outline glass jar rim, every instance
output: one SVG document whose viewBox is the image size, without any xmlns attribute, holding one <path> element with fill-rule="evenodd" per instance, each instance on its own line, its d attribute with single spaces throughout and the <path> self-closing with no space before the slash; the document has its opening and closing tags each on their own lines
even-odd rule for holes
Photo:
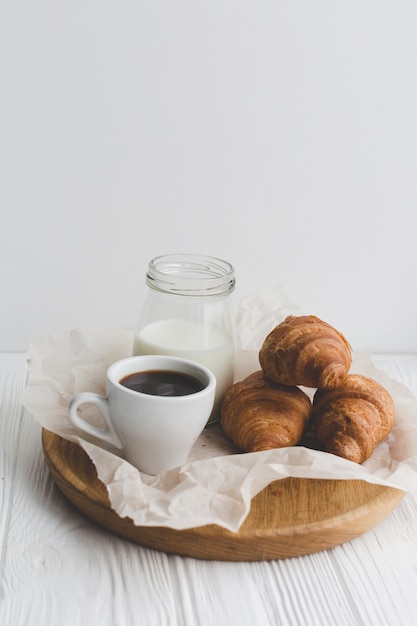
<svg viewBox="0 0 417 626">
<path fill-rule="evenodd" d="M 226 295 L 234 290 L 235 286 L 234 268 L 230 263 L 219 258 L 199 254 L 177 253 L 157 256 L 149 262 L 146 278 L 146 284 L 152 289 L 173 294 L 191 296 L 201 296 Z"/>
</svg>

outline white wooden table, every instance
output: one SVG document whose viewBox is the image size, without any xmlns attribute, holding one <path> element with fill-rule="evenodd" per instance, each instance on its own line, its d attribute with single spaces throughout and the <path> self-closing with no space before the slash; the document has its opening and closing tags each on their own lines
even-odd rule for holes
<svg viewBox="0 0 417 626">
<path fill-rule="evenodd" d="M 415 626 L 417 622 L 417 476 L 415 491 L 408 493 L 394 512 L 373 530 L 349 543 L 328 551 L 299 558 L 269 562 L 251 563 L 208 562 L 167 555 L 129 543 L 102 530 L 86 519 L 67 502 L 55 486 L 46 467 L 41 447 L 40 428 L 21 406 L 20 395 L 25 385 L 26 365 L 24 354 L 0 354 L 0 487 L 1 501 L 0 524 L 1 553 L 0 562 L 0 626 L 164 626 L 277 626 L 281 625 L 316 626 Z M 377 365 L 405 384 L 417 395 L 417 355 L 374 356 Z"/>
</svg>

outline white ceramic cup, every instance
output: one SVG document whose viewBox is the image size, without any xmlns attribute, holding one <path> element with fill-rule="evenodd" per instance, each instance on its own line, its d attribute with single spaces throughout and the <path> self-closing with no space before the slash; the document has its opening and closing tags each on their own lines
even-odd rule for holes
<svg viewBox="0 0 417 626">
<path fill-rule="evenodd" d="M 68 408 L 69 417 L 75 426 L 88 433 L 123 450 L 125 459 L 142 471 L 151 475 L 157 475 L 185 463 L 193 445 L 203 430 L 210 416 L 215 398 L 216 379 L 214 374 L 207 368 L 199 363 L 178 357 L 155 355 L 146 355 L 125 358 L 111 365 L 107 370 L 106 385 L 106 396 L 90 392 L 82 392 L 73 397 Z M 187 395 L 169 396 L 146 393 L 130 389 L 122 385 L 120 381 L 130 374 L 152 371 L 165 371 L 182 373 L 198 379 L 201 383 L 203 388 Z M 105 422 L 105 428 L 100 428 L 92 425 L 79 415 L 78 408 L 85 403 L 97 405 Z"/>
</svg>

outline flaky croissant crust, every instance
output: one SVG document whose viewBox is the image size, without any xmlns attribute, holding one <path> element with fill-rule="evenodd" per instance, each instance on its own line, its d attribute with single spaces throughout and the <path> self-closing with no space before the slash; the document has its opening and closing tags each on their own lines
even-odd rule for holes
<svg viewBox="0 0 417 626">
<path fill-rule="evenodd" d="M 277 384 L 266 378 L 261 370 L 256 372 L 229 388 L 222 403 L 221 412 L 221 425 L 224 431 L 230 438 L 238 449 L 245 452 L 252 452 L 296 445 L 301 439 L 310 420 L 312 409 L 310 398 L 300 388 Z"/>
<path fill-rule="evenodd" d="M 351 346 L 342 334 L 330 325 L 312 314 L 306 316 L 289 316 L 271 331 L 265 339 L 259 353 L 259 361 L 262 369 L 267 377 L 278 383 L 289 385 L 298 385 L 315 388 L 330 388 L 337 387 L 348 373 L 352 360 Z"/>
<path fill-rule="evenodd" d="M 377 444 L 388 436 L 393 426 L 395 414 L 395 407 L 391 396 L 387 390 L 375 380 L 359 374 L 349 374 L 338 388 L 329 390 L 317 390 L 313 399 L 313 420 L 315 435 L 326 451 L 358 463 L 362 463 L 371 456 Z"/>
</svg>

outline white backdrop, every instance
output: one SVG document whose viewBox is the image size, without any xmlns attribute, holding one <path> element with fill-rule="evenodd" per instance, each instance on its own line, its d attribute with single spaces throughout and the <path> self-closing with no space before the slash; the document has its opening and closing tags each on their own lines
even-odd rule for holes
<svg viewBox="0 0 417 626">
<path fill-rule="evenodd" d="M 416 240 L 415 215 L 417 204 L 417 6 L 414 0 L 289 1 L 205 0 L 1 0 L 0 9 L 0 273 L 1 285 L 0 350 L 24 351 L 32 337 L 92 324 L 135 325 L 144 293 L 144 276 L 149 258 L 171 252 L 201 252 L 225 258 L 234 264 L 237 278 L 236 305 L 242 296 L 278 283 L 302 312 L 317 314 L 343 332 L 355 349 L 379 352 L 417 352 Z"/>
</svg>

